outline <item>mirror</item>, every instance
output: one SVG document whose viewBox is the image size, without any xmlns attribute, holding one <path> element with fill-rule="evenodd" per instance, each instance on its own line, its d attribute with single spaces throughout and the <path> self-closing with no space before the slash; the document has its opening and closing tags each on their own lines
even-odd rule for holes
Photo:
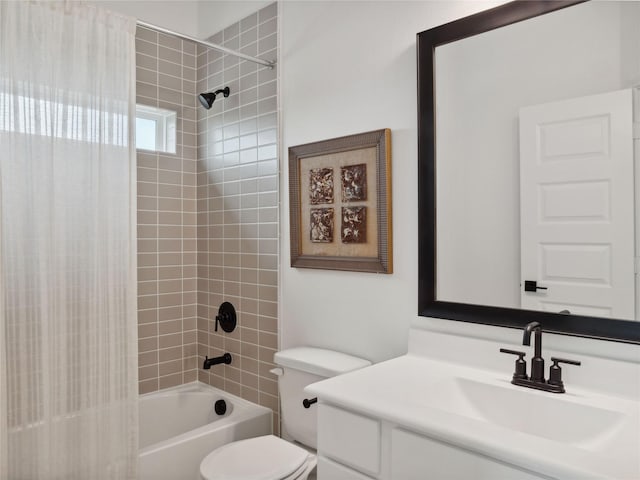
<svg viewBox="0 0 640 480">
<path fill-rule="evenodd" d="M 635 272 L 640 244 L 638 231 L 640 205 L 633 191 L 640 185 L 640 173 L 634 167 L 634 142 L 640 153 L 639 127 L 632 122 L 640 116 L 640 2 L 586 2 L 516 1 L 418 34 L 419 136 L 419 315 L 519 328 L 531 321 L 540 321 L 547 331 L 640 344 L 640 286 Z"/>
</svg>

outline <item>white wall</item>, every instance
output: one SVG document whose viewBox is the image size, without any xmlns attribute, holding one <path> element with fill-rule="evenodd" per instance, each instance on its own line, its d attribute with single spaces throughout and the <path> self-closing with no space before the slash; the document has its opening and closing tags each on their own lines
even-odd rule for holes
<svg viewBox="0 0 640 480">
<path fill-rule="evenodd" d="M 280 349 L 304 344 L 332 348 L 364 357 L 377 362 L 406 353 L 409 325 L 459 336 L 471 336 L 491 340 L 496 346 L 519 345 L 522 336 L 519 330 L 417 317 L 417 135 L 415 34 L 422 31 L 502 2 L 305 2 L 284 1 L 281 5 L 281 50 L 280 57 L 282 145 L 281 160 L 281 254 Z M 290 268 L 287 147 L 380 128 L 392 129 L 394 274 L 383 275 Z M 558 351 L 621 358 L 640 363 L 640 347 L 568 336 L 546 334 L 547 346 Z M 455 350 L 456 342 L 440 347 Z"/>
<path fill-rule="evenodd" d="M 93 0 L 91 2 L 113 11 L 116 11 L 143 21 L 181 33 L 193 36 L 198 36 L 198 11 L 199 1 L 191 0 L 136 0 L 132 1 L 124 0 Z"/>
<path fill-rule="evenodd" d="M 275 0 L 258 1 L 246 0 L 201 0 L 198 2 L 197 37 L 205 39 L 270 4 Z"/>
<path fill-rule="evenodd" d="M 491 6 L 499 2 L 309 2 L 286 1 L 281 3 L 281 43 L 280 62 L 282 127 L 281 180 L 281 291 L 280 316 L 281 348 L 305 344 L 335 349 L 379 361 L 406 353 L 409 324 L 417 314 L 417 138 L 416 33 Z M 394 273 L 389 275 L 290 268 L 287 147 L 382 128 L 392 129 L 392 165 Z"/>
<path fill-rule="evenodd" d="M 92 2 L 106 8 L 171 30 L 198 38 L 205 39 L 266 6 L 275 0 L 132 0 L 92 0 Z"/>
</svg>

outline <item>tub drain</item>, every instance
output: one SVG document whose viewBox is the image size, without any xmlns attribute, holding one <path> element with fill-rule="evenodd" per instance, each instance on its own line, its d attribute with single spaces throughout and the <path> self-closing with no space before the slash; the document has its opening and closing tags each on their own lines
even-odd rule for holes
<svg viewBox="0 0 640 480">
<path fill-rule="evenodd" d="M 223 415 L 226 413 L 227 407 L 226 402 L 223 400 L 217 400 L 214 405 L 214 409 L 216 414 L 219 415 Z"/>
</svg>

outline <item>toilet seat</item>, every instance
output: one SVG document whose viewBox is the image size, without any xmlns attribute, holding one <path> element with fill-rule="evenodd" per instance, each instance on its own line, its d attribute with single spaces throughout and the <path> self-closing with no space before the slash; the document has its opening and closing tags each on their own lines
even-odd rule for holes
<svg viewBox="0 0 640 480">
<path fill-rule="evenodd" d="M 201 479 L 206 480 L 294 480 L 307 470 L 309 461 L 316 458 L 304 449 L 273 435 L 267 435 L 229 443 L 213 451 L 201 462 L 200 469 Z"/>
</svg>

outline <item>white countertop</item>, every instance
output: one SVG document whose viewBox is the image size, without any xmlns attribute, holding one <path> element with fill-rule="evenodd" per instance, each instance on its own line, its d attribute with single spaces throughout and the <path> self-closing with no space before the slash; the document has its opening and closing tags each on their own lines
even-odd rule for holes
<svg viewBox="0 0 640 480">
<path fill-rule="evenodd" d="M 564 480 L 602 478 L 638 480 L 640 476 L 640 402 L 627 398 L 613 397 L 568 386 L 566 394 L 553 394 L 527 389 L 533 395 L 554 395 L 560 401 L 567 401 L 625 412 L 625 423 L 617 426 L 615 434 L 624 441 L 609 442 L 613 433 L 597 441 L 569 444 L 528 434 L 495 424 L 434 408 L 428 399 L 439 394 L 433 386 L 447 379 L 461 377 L 506 388 L 524 389 L 510 384 L 511 371 L 508 367 L 502 372 L 483 370 L 409 354 L 362 369 L 316 383 L 306 387 L 305 392 L 319 398 L 320 403 L 329 403 L 398 425 L 405 428 L 543 475 Z M 536 415 L 523 405 L 521 415 Z"/>
</svg>

